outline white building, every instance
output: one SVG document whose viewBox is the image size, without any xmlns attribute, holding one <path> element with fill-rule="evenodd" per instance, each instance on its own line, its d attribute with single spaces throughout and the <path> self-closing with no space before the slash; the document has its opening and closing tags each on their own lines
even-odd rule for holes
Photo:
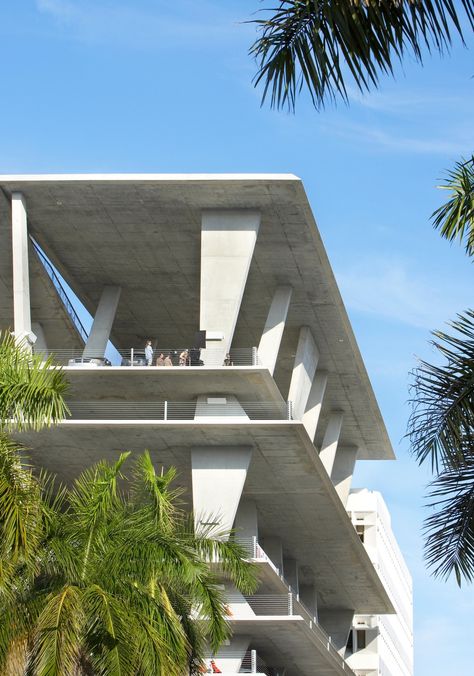
<svg viewBox="0 0 474 676">
<path fill-rule="evenodd" d="M 380 493 L 363 489 L 350 492 L 347 507 L 352 522 L 391 598 L 396 614 L 386 615 L 355 615 L 346 656 L 347 662 L 358 676 L 410 676 L 413 672 L 413 627 L 412 580 L 391 528 L 391 519 L 386 505 Z"/>
<path fill-rule="evenodd" d="M 380 629 L 397 609 L 397 595 L 389 586 L 401 582 L 395 577 L 382 577 L 356 531 L 346 510 L 355 460 L 394 459 L 390 442 L 301 181 L 293 175 L 56 175 L 52 176 L 1 176 L 0 228 L 0 326 L 12 326 L 18 338 L 27 337 L 38 352 L 54 352 L 64 363 L 70 383 L 68 397 L 72 416 L 54 429 L 21 438 L 34 445 L 37 461 L 67 481 L 99 458 L 115 459 L 119 450 L 150 451 L 156 464 L 175 465 L 198 526 L 211 521 L 219 529 L 233 529 L 261 570 L 261 587 L 251 598 L 227 588 L 234 639 L 213 658 L 221 673 L 262 673 L 272 676 L 348 675 L 360 649 L 346 661 L 348 639 L 360 616 L 375 617 Z M 39 246 L 95 319 L 89 335 L 84 331 L 54 270 L 35 247 Z M 154 357 L 171 354 L 173 367 L 146 367 L 142 353 L 147 339 L 153 340 Z M 109 338 L 122 355 L 111 367 L 103 362 Z"/>
</svg>

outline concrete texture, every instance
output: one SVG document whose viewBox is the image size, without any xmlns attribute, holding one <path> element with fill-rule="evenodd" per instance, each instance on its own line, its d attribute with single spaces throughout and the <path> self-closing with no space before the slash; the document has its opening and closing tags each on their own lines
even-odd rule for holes
<svg viewBox="0 0 474 676">
<path fill-rule="evenodd" d="M 83 353 L 83 358 L 104 358 L 106 351 L 121 293 L 121 286 L 104 286 L 102 291 L 99 303 L 95 313 L 93 323 Z"/>
<path fill-rule="evenodd" d="M 295 418 L 301 420 L 305 412 L 314 376 L 317 366 L 319 358 L 319 352 L 313 338 L 310 328 L 304 325 L 300 330 L 299 337 L 288 395 L 288 399 L 292 402 L 293 412 Z"/>
<path fill-rule="evenodd" d="M 329 476 L 331 476 L 334 464 L 342 428 L 344 415 L 341 411 L 335 411 L 330 414 L 320 451 L 319 456 Z"/>
<path fill-rule="evenodd" d="M 28 237 L 26 203 L 22 193 L 12 193 L 12 213 L 13 287 L 14 322 L 14 333 L 18 342 L 31 347 L 34 343 L 36 338 L 31 329 L 30 294 L 30 288 L 28 254 Z"/>
<path fill-rule="evenodd" d="M 359 458 L 392 458 L 393 452 L 301 181 L 293 175 L 52 175 L 47 176 L 2 176 L 0 182 L 4 192 L 0 199 L 0 237 L 10 236 L 10 197 L 12 192 L 21 191 L 27 200 L 30 230 L 92 314 L 96 309 L 103 287 L 108 284 L 123 286 L 123 290 L 112 334 L 113 339 L 119 348 L 141 347 L 148 336 L 157 336 L 162 345 L 191 345 L 199 323 L 201 214 L 203 209 L 255 209 L 261 213 L 261 222 L 233 340 L 234 347 L 248 347 L 259 344 L 276 287 L 280 285 L 292 286 L 293 292 L 274 376 L 283 397 L 287 398 L 300 326 L 309 325 L 320 353 L 319 368 L 328 372 L 328 383 L 319 428 L 323 431 L 328 410 L 341 408 L 346 414 L 341 444 L 359 446 Z M 11 263 L 0 245 L 0 319 L 3 326 L 11 325 Z M 32 306 L 32 319 L 43 323 L 50 348 L 67 347 L 66 335 L 50 331 L 44 321 L 52 314 Z"/>
<path fill-rule="evenodd" d="M 282 338 L 292 293 L 291 287 L 285 286 L 280 286 L 276 288 L 258 348 L 258 355 L 260 364 L 265 365 L 273 376 Z"/>
<path fill-rule="evenodd" d="M 322 408 L 324 396 L 326 389 L 328 378 L 327 373 L 319 371 L 317 371 L 313 379 L 311 388 L 305 412 L 302 419 L 309 436 L 312 441 L 314 441 Z"/>
</svg>

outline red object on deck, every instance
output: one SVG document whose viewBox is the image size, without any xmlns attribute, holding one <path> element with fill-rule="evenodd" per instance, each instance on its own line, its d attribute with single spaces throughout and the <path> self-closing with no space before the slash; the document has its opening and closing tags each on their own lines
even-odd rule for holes
<svg viewBox="0 0 474 676">
<path fill-rule="evenodd" d="M 211 659 L 210 664 L 212 669 L 212 673 L 222 673 L 221 671 L 216 665 L 213 659 L 212 661 Z"/>
</svg>

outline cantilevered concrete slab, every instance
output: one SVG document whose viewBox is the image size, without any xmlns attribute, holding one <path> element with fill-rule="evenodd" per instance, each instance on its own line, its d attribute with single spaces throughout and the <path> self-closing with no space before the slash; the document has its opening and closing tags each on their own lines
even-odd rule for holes
<svg viewBox="0 0 474 676">
<path fill-rule="evenodd" d="M 48 469 L 57 472 L 61 480 L 69 480 L 99 458 L 114 460 L 120 451 L 129 450 L 136 452 L 148 448 L 156 465 L 175 466 L 179 471 L 179 479 L 191 505 L 191 447 L 196 446 L 206 447 L 247 446 L 254 448 L 242 496 L 252 500 L 257 504 L 260 534 L 264 540 L 277 534 L 282 540 L 284 557 L 297 559 L 300 566 L 300 584 L 315 584 L 319 592 L 319 607 L 352 609 L 359 613 L 385 613 L 393 610 L 388 596 L 302 423 L 286 421 L 243 421 L 237 420 L 217 423 L 132 421 L 94 423 L 70 420 L 53 429 L 34 434 L 22 434 L 19 439 L 34 446 L 33 460 Z"/>
<path fill-rule="evenodd" d="M 360 458 L 393 458 L 393 452 L 301 181 L 292 175 L 78 175 L 0 176 L 0 185 L 6 198 L 0 202 L 0 219 L 3 231 L 10 224 L 10 206 L 8 200 L 15 191 L 23 193 L 28 211 L 29 229 L 91 313 L 95 311 L 104 285 L 115 285 L 123 288 L 112 334 L 118 348 L 142 347 L 146 338 L 156 338 L 161 345 L 192 345 L 194 334 L 199 328 L 200 245 L 202 212 L 211 209 L 251 209 L 261 213 L 261 222 L 233 340 L 233 348 L 259 345 L 276 288 L 290 285 L 293 290 L 274 377 L 286 400 L 301 326 L 309 326 L 320 353 L 318 368 L 329 373 L 316 441 L 319 445 L 327 411 L 342 410 L 345 422 L 340 442 L 343 446 L 358 446 Z M 1 264 L 2 284 L 8 288 L 10 271 Z"/>
</svg>

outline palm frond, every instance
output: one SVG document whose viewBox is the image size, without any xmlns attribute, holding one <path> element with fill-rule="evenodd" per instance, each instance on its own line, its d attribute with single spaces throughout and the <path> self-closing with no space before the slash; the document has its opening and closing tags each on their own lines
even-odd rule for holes
<svg viewBox="0 0 474 676">
<path fill-rule="evenodd" d="M 441 465 L 455 468 L 465 460 L 466 453 L 472 454 L 474 446 L 474 310 L 468 310 L 451 325 L 459 335 L 452 335 L 441 332 L 434 332 L 435 339 L 433 345 L 445 362 L 440 365 L 435 365 L 422 361 L 417 369 L 413 372 L 412 393 L 412 411 L 408 425 L 408 434 L 412 451 L 420 464 L 430 457 L 433 469 L 437 471 Z"/>
<path fill-rule="evenodd" d="M 31 428 L 37 430 L 45 426 L 49 426 L 67 417 L 69 410 L 63 398 L 67 388 L 67 382 L 61 368 L 56 366 L 51 357 L 45 360 L 39 355 L 33 355 L 26 349 L 20 345 L 16 345 L 12 336 L 7 332 L 2 332 L 0 336 L 0 430 L 6 430 Z"/>
<path fill-rule="evenodd" d="M 449 51 L 453 32 L 463 39 L 461 19 L 465 17 L 470 28 L 474 29 L 474 5 L 472 0 L 461 0 L 458 6 L 451 0 L 386 0 L 375 2 L 367 0 L 280 0 L 277 5 L 263 9 L 266 18 L 253 20 L 261 34 L 249 50 L 258 63 L 258 71 L 254 80 L 255 86 L 263 84 L 262 104 L 269 95 L 272 107 L 294 109 L 297 95 L 305 86 L 315 107 L 323 106 L 326 100 L 335 100 L 338 96 L 347 101 L 347 80 L 352 80 L 361 92 L 377 86 L 381 74 L 393 74 L 394 64 L 410 51 L 416 61 L 422 62 L 422 50 L 444 52 Z"/>
<path fill-rule="evenodd" d="M 449 200 L 432 214 L 434 228 L 439 230 L 442 237 L 452 242 L 458 239 L 460 243 L 464 242 L 467 255 L 471 257 L 474 256 L 474 154 L 469 160 L 456 162 L 454 169 L 448 172 L 447 181 L 438 188 L 450 191 L 451 196 Z"/>
<path fill-rule="evenodd" d="M 33 660 L 35 676 L 60 676 L 73 673 L 79 657 L 80 649 L 80 642 L 83 620 L 82 595 L 80 589 L 73 585 L 66 585 L 57 593 L 51 594 L 43 610 L 38 618 L 33 646 Z"/>
<path fill-rule="evenodd" d="M 434 575 L 447 578 L 454 572 L 459 587 L 463 578 L 471 583 L 474 579 L 474 453 L 471 447 L 471 456 L 456 468 L 448 467 L 439 474 L 430 486 L 429 499 L 434 501 L 428 506 L 437 510 L 425 522 L 425 532 L 426 536 L 425 551 L 426 560 Z"/>
</svg>

